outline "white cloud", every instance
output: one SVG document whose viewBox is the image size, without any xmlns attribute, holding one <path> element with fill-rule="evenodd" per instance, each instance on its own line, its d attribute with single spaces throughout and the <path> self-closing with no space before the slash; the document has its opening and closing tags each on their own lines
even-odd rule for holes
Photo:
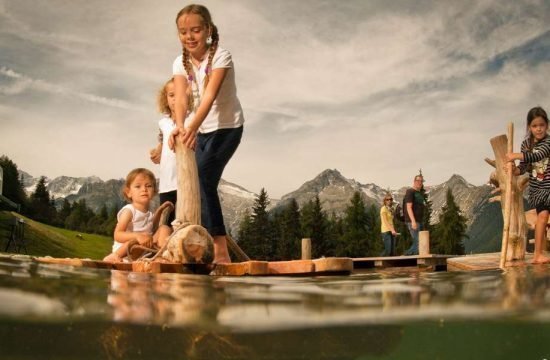
<svg viewBox="0 0 550 360">
<path fill-rule="evenodd" d="M 327 168 L 337 168 L 346 176 L 385 187 L 409 185 L 411 176 L 422 166 L 429 182 L 438 184 L 457 172 L 474 184 L 484 183 L 490 169 L 482 161 L 492 154 L 488 139 L 505 131 L 507 121 L 515 120 L 517 145 L 523 136 L 524 118 L 529 107 L 540 105 L 548 107 L 546 79 L 550 76 L 549 59 L 528 60 L 522 49 L 549 31 L 550 6 L 544 1 L 449 1 L 395 2 L 355 1 L 338 2 L 317 0 L 268 2 L 252 1 L 206 1 L 221 34 L 221 45 L 232 52 L 236 69 L 238 92 L 247 118 L 243 142 L 224 173 L 224 178 L 257 192 L 263 186 L 276 198 L 284 195 Z M 174 28 L 174 16 L 183 5 L 174 0 L 154 4 L 144 0 L 114 2 L 103 0 L 86 3 L 55 1 L 29 4 L 5 0 L 0 6 L 0 132 L 16 136 L 24 128 L 28 140 L 56 155 L 35 159 L 15 141 L 0 144 L 0 153 L 13 154 L 13 160 L 33 175 L 97 175 L 103 178 L 121 177 L 135 165 L 153 167 L 145 156 L 156 134 L 155 93 L 170 74 L 171 63 L 180 51 Z M 541 39 L 538 45 L 543 53 L 547 46 Z M 73 160 L 77 140 L 79 161 Z"/>
</svg>

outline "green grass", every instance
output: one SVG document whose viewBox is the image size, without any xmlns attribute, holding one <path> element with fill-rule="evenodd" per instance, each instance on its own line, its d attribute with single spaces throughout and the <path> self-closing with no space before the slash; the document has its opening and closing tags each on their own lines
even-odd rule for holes
<svg viewBox="0 0 550 360">
<path fill-rule="evenodd" d="M 27 251 L 29 255 L 40 256 L 87 258 L 99 260 L 110 253 L 113 241 L 111 237 L 94 234 L 90 234 L 58 228 L 37 222 L 13 212 L 4 211 L 0 211 L 0 252 L 4 252 L 9 239 L 11 227 L 15 220 L 15 216 L 25 219 L 25 225 L 24 235 Z M 14 248 L 11 245 L 9 251 L 13 252 Z"/>
</svg>

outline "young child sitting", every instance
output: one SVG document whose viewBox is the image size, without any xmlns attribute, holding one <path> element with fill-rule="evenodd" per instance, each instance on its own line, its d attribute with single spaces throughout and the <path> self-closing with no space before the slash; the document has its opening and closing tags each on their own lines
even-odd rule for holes
<svg viewBox="0 0 550 360">
<path fill-rule="evenodd" d="M 133 169 L 127 176 L 123 190 L 124 197 L 131 203 L 123 207 L 117 214 L 117 224 L 114 231 L 114 243 L 111 253 L 102 260 L 110 262 L 121 262 L 127 256 L 129 243 L 135 240 L 141 245 L 148 248 L 161 247 L 164 245 L 172 231 L 170 227 L 166 225 L 161 225 L 153 234 L 153 227 L 157 216 L 154 217 L 149 208 L 152 199 L 156 193 L 156 180 L 154 174 L 149 170 L 142 168 Z M 167 207 L 174 206 L 169 202 L 164 202 L 156 213 L 160 215 L 163 209 Z"/>
</svg>

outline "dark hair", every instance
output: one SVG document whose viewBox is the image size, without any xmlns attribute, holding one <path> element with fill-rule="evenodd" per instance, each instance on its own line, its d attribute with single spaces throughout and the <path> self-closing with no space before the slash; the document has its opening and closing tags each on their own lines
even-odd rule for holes
<svg viewBox="0 0 550 360">
<path fill-rule="evenodd" d="M 533 150 L 532 149 L 534 145 L 534 139 L 532 134 L 530 130 L 530 126 L 533 120 L 539 117 L 543 119 L 547 126 L 549 123 L 548 117 L 546 112 L 542 107 L 538 106 L 531 109 L 530 109 L 527 115 L 526 130 L 527 133 L 525 137 L 529 139 L 529 149 Z"/>
</svg>

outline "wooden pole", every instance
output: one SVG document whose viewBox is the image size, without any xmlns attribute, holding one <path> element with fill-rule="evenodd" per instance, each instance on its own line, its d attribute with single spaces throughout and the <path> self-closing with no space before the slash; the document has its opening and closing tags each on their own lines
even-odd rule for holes
<svg viewBox="0 0 550 360">
<path fill-rule="evenodd" d="M 189 223 L 187 224 L 201 225 L 201 213 L 200 190 L 198 178 L 198 171 L 194 151 L 190 149 L 178 140 L 176 143 L 177 175 L 177 181 L 178 185 L 177 190 L 176 218 L 181 224 Z"/>
<path fill-rule="evenodd" d="M 420 231 L 419 234 L 419 256 L 425 256 L 430 255 L 430 236 L 429 231 Z"/>
<path fill-rule="evenodd" d="M 302 251 L 301 258 L 303 260 L 307 260 L 311 259 L 311 239 L 309 238 L 303 238 L 301 243 L 301 247 Z"/>
<path fill-rule="evenodd" d="M 247 254 L 243 251 L 230 235 L 226 235 L 226 239 L 228 247 L 232 252 L 241 262 L 250 261 L 250 259 Z"/>
<path fill-rule="evenodd" d="M 505 268 L 510 228 L 511 206 L 512 198 L 512 194 L 513 190 L 512 185 L 513 173 L 512 175 L 513 165 L 511 161 L 506 164 L 507 169 L 507 173 L 505 191 L 504 214 L 504 221 L 501 250 L 500 265 L 501 270 Z M 513 123 L 511 122 L 508 124 L 507 153 L 513 152 L 513 142 L 514 130 Z"/>
</svg>

